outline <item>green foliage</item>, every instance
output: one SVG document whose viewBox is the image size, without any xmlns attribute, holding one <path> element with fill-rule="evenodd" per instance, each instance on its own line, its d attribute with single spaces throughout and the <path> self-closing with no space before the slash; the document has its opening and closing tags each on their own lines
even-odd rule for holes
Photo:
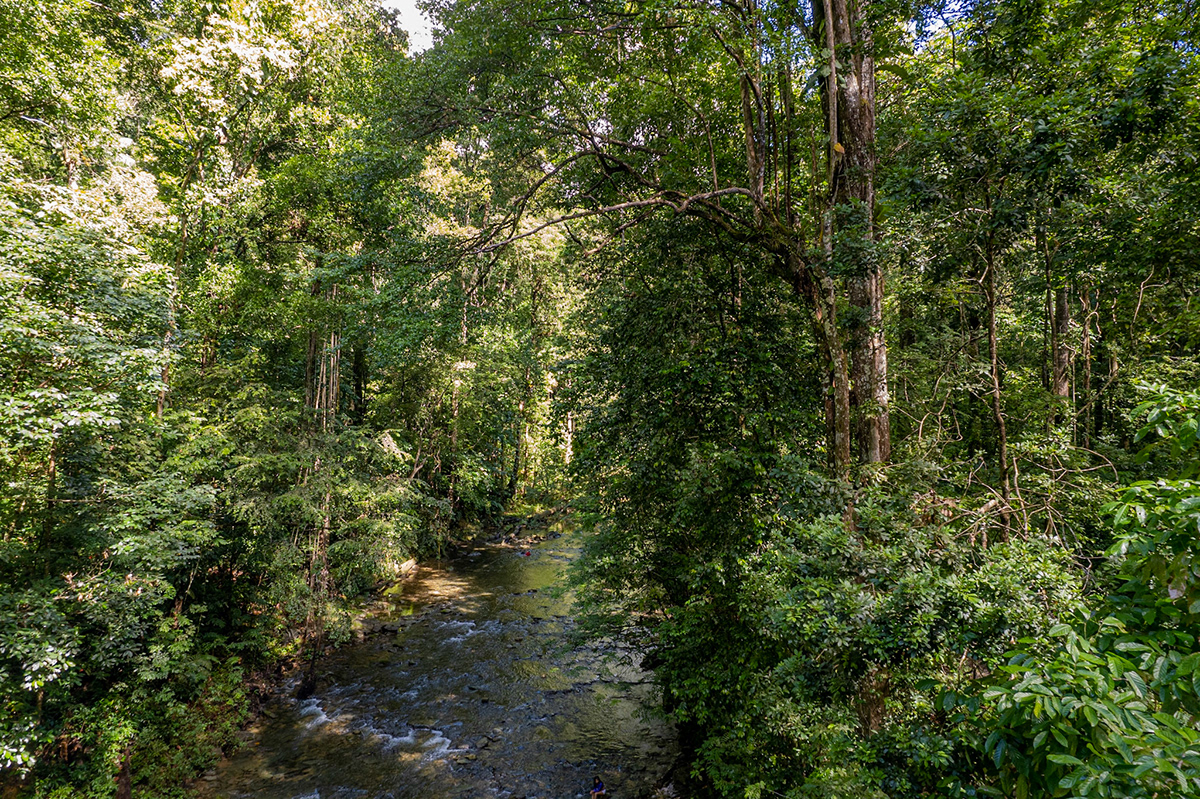
<svg viewBox="0 0 1200 799">
<path fill-rule="evenodd" d="M 131 782 L 147 795 L 179 798 L 190 795 L 186 785 L 199 771 L 211 767 L 224 751 L 231 752 L 239 745 L 236 733 L 247 716 L 247 703 L 243 683 L 244 673 L 235 660 L 219 664 L 193 695 L 181 695 L 177 688 L 166 686 L 156 688 L 116 685 L 108 698 L 72 709 L 63 726 L 64 757 L 43 769 L 44 775 L 32 795 L 49 799 L 71 795 L 112 796 L 115 788 L 113 777 L 127 761 L 131 766 Z"/>
<path fill-rule="evenodd" d="M 1190 721 L 1200 708 L 1191 677 L 1196 657 L 1189 653 L 1195 640 L 1192 634 L 1175 634 L 1173 646 L 1163 647 L 1158 637 L 1128 631 L 1119 617 L 1100 618 L 1097 632 L 1083 637 L 1065 623 L 1050 630 L 1052 637 L 1062 639 L 1061 650 L 1048 660 L 1020 653 L 997 672 L 1003 681 L 984 691 L 980 700 L 988 709 L 985 741 L 971 741 L 996 767 L 1000 776 L 994 788 L 980 790 L 985 794 L 1011 796 L 1146 797 L 1168 795 L 1190 796 L 1200 789 L 1200 757 L 1195 750 L 1199 735 Z"/>
<path fill-rule="evenodd" d="M 1200 572 L 1197 568 L 1196 530 L 1200 530 L 1200 486 L 1191 477 L 1200 471 L 1200 461 L 1193 452 L 1200 413 L 1200 394 L 1180 393 L 1160 386 L 1150 388 L 1150 399 L 1136 409 L 1137 416 L 1145 415 L 1145 425 L 1136 437 L 1142 440 L 1154 433 L 1154 440 L 1143 449 L 1143 457 L 1164 450 L 1170 455 L 1158 468 L 1171 469 L 1171 479 L 1136 482 L 1127 487 L 1119 500 L 1107 506 L 1106 511 L 1112 513 L 1117 540 L 1107 553 L 1119 560 L 1121 577 L 1128 580 L 1121 590 L 1135 599 L 1165 608 L 1172 607 L 1184 619 L 1200 618 Z"/>
<path fill-rule="evenodd" d="M 0 4 L 0 27 L 5 31 L 0 41 L 0 73 L 5 77 L 0 86 L 0 146 L 6 154 L 18 158 L 37 176 L 72 177 L 92 155 L 106 150 L 117 102 L 116 72 L 119 64 L 95 28 L 99 11 L 91 4 L 77 0 L 49 0 L 34 7 L 11 0 Z"/>
<path fill-rule="evenodd" d="M 77 634 L 51 598 L 35 589 L 20 593 L 8 593 L 0 599 L 0 617 L 3 621 L 0 631 L 0 676 L 0 703 L 8 720 L 0 738 L 0 768 L 27 772 L 34 762 L 33 752 L 50 742 L 51 736 L 39 722 L 39 704 L 69 696 L 69 690 L 77 679 L 72 673 L 79 644 Z"/>
<path fill-rule="evenodd" d="M 927 9 L 886 1 L 865 4 L 878 77 L 877 204 L 843 202 L 826 240 L 826 76 L 862 55 L 859 45 L 826 51 L 815 4 L 434 3 L 442 37 L 434 49 L 410 59 L 393 15 L 365 2 L 0 3 L 0 765 L 42 796 L 110 796 L 120 773 L 144 796 L 171 796 L 232 743 L 245 709 L 244 674 L 280 660 L 310 660 L 348 635 L 349 602 L 513 503 L 574 493 L 593 534 L 576 574 L 585 634 L 620 637 L 643 654 L 704 790 L 727 796 L 1184 796 L 1200 794 L 1196 750 L 1200 397 L 1188 390 L 1199 376 L 1196 29 L 1185 4 L 992 0 Z M 866 320 L 849 294 L 819 306 L 791 258 L 825 260 L 837 287 L 877 264 L 887 272 L 881 332 L 889 345 L 893 459 L 839 482 L 827 471 L 830 341 L 856 346 Z M 761 199 L 737 183 L 767 172 Z M 750 164 L 757 136 L 770 163 Z"/>
<path fill-rule="evenodd" d="M 1020 796 L 1191 796 L 1200 791 L 1200 757 L 1194 720 L 1200 712 L 1200 682 L 1196 677 L 1197 611 L 1192 560 L 1195 537 L 1194 488 L 1190 481 L 1135 482 L 1108 508 L 1118 541 L 1107 553 L 1116 560 L 1118 582 L 1112 594 L 1095 603 L 1077 623 L 1059 623 L 1046 633 L 1055 644 L 1027 638 L 988 682 L 982 694 L 945 694 L 947 709 L 960 702 L 960 721 L 974 721 L 976 733 L 963 739 L 995 766 L 994 776 L 980 784 L 980 792 Z M 1155 446 L 1172 454 L 1176 463 L 1191 450 L 1198 398 L 1159 387 L 1137 411 L 1147 419 L 1142 435 L 1156 434 Z M 1185 457 L 1178 470 L 1193 474 L 1195 459 Z M 961 791 L 968 782 L 957 777 L 950 783 Z"/>
</svg>

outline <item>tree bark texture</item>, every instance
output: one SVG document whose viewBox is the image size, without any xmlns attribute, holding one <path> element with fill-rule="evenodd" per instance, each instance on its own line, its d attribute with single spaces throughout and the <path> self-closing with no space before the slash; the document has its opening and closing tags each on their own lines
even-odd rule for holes
<svg viewBox="0 0 1200 799">
<path fill-rule="evenodd" d="M 806 263 L 793 249 L 787 255 L 789 279 L 796 291 L 810 303 L 812 310 L 812 331 L 826 365 L 823 380 L 825 391 L 825 408 L 828 457 L 831 469 L 841 479 L 849 479 L 852 460 L 850 373 L 842 335 L 838 327 L 837 312 L 838 296 L 835 282 L 826 270 Z"/>
<path fill-rule="evenodd" d="M 848 411 L 852 417 L 854 453 L 860 463 L 885 463 L 890 457 L 890 398 L 887 380 L 887 350 L 883 327 L 884 282 L 881 267 L 874 253 L 874 223 L 876 154 L 875 67 L 872 52 L 872 33 L 863 20 L 859 6 L 843 0 L 826 0 L 814 7 L 830 59 L 825 88 L 826 130 L 829 141 L 829 210 L 822 231 L 829 264 L 848 274 L 846 288 L 851 309 L 844 338 L 850 361 Z M 835 234 L 842 249 L 833 253 Z"/>
<path fill-rule="evenodd" d="M 876 157 L 875 68 L 872 53 L 872 34 L 861 16 L 859 6 L 843 0 L 831 0 L 834 37 L 842 64 L 838 83 L 837 142 L 845 152 L 835 151 L 834 200 L 840 218 L 838 226 L 842 234 L 857 233 L 858 241 L 850 247 L 854 262 L 848 282 L 849 300 L 855 311 L 851 319 L 850 341 L 857 455 L 862 463 L 883 463 L 890 457 L 890 426 L 886 344 L 883 329 L 882 307 L 884 283 L 880 265 L 873 253 Z"/>
</svg>

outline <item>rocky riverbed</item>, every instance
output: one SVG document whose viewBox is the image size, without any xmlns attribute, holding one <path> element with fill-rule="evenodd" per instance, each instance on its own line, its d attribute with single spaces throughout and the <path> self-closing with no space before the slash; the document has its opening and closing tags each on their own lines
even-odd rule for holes
<svg viewBox="0 0 1200 799">
<path fill-rule="evenodd" d="M 359 622 L 359 640 L 323 659 L 315 694 L 301 701 L 290 697 L 286 686 L 247 733 L 247 747 L 206 776 L 201 792 L 205 797 L 285 799 L 444 799 L 448 797 L 585 797 L 594 774 L 604 779 L 613 798 L 663 795 L 662 785 L 678 753 L 671 727 L 646 717 L 643 708 L 650 698 L 647 677 L 636 666 L 638 657 L 602 646 L 569 647 L 570 599 L 561 585 L 565 567 L 579 552 L 578 532 L 551 532 L 542 540 L 512 535 L 477 546 L 445 562 L 421 566 Z"/>
</svg>

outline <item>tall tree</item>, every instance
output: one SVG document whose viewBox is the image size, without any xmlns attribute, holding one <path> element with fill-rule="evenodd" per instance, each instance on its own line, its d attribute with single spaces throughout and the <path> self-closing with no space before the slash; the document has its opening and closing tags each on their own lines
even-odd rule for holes
<svg viewBox="0 0 1200 799">
<path fill-rule="evenodd" d="M 639 3 L 622 10 L 584 3 L 458 4 L 440 9 L 444 33 L 440 45 L 420 59 L 403 95 L 409 105 L 395 114 L 426 130 L 472 129 L 506 151 L 522 169 L 507 177 L 510 202 L 493 214 L 475 246 L 490 252 L 545 225 L 601 216 L 611 220 L 607 232 L 597 234 L 596 247 L 660 209 L 698 218 L 769 256 L 770 269 L 807 301 L 825 367 L 828 460 L 836 474 L 849 476 L 853 462 L 885 462 L 890 455 L 890 421 L 881 260 L 875 256 L 875 65 L 878 54 L 895 45 L 903 31 L 869 6 L 830 0 L 811 4 L 740 3 Z"/>
</svg>

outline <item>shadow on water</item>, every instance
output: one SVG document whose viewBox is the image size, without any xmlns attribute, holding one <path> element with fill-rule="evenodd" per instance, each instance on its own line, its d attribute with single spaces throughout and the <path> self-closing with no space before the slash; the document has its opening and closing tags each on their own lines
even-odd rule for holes
<svg viewBox="0 0 1200 799">
<path fill-rule="evenodd" d="M 325 659 L 316 693 L 305 701 L 282 700 L 271 707 L 254 731 L 258 738 L 209 777 L 201 793 L 208 797 L 426 799 L 453 797 L 585 797 L 593 775 L 602 776 L 613 797 L 650 796 L 678 754 L 673 732 L 666 724 L 645 719 L 639 709 L 650 696 L 645 673 L 595 647 L 566 649 L 570 601 L 559 589 L 566 566 L 579 552 L 575 533 L 551 540 L 514 546 L 490 544 L 447 562 L 419 570 L 378 621 L 382 631 Z"/>
</svg>

